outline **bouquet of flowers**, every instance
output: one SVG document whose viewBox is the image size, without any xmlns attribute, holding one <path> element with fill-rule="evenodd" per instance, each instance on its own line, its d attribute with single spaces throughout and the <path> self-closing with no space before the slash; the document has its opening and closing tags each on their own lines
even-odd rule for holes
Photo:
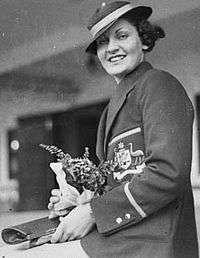
<svg viewBox="0 0 200 258">
<path fill-rule="evenodd" d="M 61 189 L 66 190 L 66 186 L 70 189 L 75 188 L 79 195 L 84 195 L 90 193 L 90 196 L 101 195 L 105 192 L 105 190 L 107 183 L 107 178 L 110 173 L 114 172 L 115 166 L 113 162 L 106 161 L 101 163 L 97 166 L 89 159 L 89 150 L 86 146 L 85 151 L 82 157 L 78 158 L 72 158 L 70 154 L 64 152 L 60 149 L 55 146 L 51 145 L 40 144 L 40 148 L 41 147 L 46 150 L 57 158 L 57 163 L 51 163 L 50 166 L 56 174 L 58 183 Z M 62 185 L 65 184 L 65 186 Z"/>
<path fill-rule="evenodd" d="M 58 202 L 54 204 L 49 217 L 45 217 L 9 227 L 4 229 L 2 232 L 2 239 L 9 244 L 18 244 L 25 241 L 30 241 L 29 247 L 31 247 L 43 244 L 49 242 L 51 236 L 55 231 L 61 221 L 55 217 L 61 216 L 65 216 L 76 206 L 89 202 L 95 196 L 101 195 L 106 191 L 107 179 L 108 175 L 114 171 L 114 162 L 103 162 L 97 167 L 89 158 L 88 148 L 85 148 L 85 152 L 81 158 L 73 158 L 68 153 L 66 154 L 60 149 L 55 146 L 51 145 L 40 144 L 41 147 L 56 157 L 56 162 L 50 163 L 50 167 L 56 175 L 56 179 L 60 189 Z"/>
</svg>

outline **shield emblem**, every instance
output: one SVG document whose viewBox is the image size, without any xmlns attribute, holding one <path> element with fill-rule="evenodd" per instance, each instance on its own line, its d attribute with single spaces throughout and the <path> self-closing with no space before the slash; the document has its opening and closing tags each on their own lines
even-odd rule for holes
<svg viewBox="0 0 200 258">
<path fill-rule="evenodd" d="M 123 149 L 116 153 L 116 157 L 119 167 L 123 169 L 127 169 L 131 164 L 131 158 L 130 151 L 127 149 Z"/>
</svg>

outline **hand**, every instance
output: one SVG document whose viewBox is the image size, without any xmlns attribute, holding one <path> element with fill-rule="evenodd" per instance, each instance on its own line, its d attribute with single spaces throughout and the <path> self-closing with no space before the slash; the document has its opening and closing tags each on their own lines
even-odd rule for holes
<svg viewBox="0 0 200 258">
<path fill-rule="evenodd" d="M 73 209 L 66 217 L 60 218 L 61 223 L 59 225 L 56 230 L 56 231 L 52 236 L 51 241 L 52 243 L 69 241 L 81 238 L 89 233 L 95 224 L 95 220 L 91 215 L 91 211 L 90 204 L 88 203 L 86 204 L 80 205 Z"/>
<path fill-rule="evenodd" d="M 49 217 L 49 218 L 53 218 L 59 216 L 63 216 L 69 213 L 69 211 L 67 208 L 74 206 L 74 200 L 73 196 L 70 196 L 70 194 L 66 196 L 63 196 L 60 190 L 61 189 L 53 189 L 51 192 L 52 196 L 50 198 L 48 206 L 48 209 L 51 210 Z"/>
</svg>

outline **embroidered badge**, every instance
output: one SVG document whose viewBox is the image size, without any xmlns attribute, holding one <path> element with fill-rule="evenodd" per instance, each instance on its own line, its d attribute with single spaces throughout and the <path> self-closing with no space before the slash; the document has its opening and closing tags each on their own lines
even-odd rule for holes
<svg viewBox="0 0 200 258">
<path fill-rule="evenodd" d="M 117 149 L 116 147 L 114 151 L 115 152 L 114 161 L 117 165 L 117 166 L 120 171 L 118 172 L 114 172 L 113 175 L 114 179 L 120 180 L 124 178 L 123 177 L 129 174 L 135 174 L 142 173 L 145 166 L 145 162 L 144 164 L 145 159 L 144 152 L 141 150 L 139 150 L 133 151 L 133 148 L 132 143 L 129 143 L 127 147 L 125 147 L 123 142 L 119 142 Z"/>
</svg>

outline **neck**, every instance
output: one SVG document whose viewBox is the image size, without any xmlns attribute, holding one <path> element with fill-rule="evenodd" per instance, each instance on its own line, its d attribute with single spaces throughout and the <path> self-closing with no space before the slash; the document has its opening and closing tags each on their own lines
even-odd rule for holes
<svg viewBox="0 0 200 258">
<path fill-rule="evenodd" d="M 123 77 L 120 78 L 116 76 L 114 76 L 114 78 L 117 84 L 119 84 L 123 78 Z"/>
</svg>

